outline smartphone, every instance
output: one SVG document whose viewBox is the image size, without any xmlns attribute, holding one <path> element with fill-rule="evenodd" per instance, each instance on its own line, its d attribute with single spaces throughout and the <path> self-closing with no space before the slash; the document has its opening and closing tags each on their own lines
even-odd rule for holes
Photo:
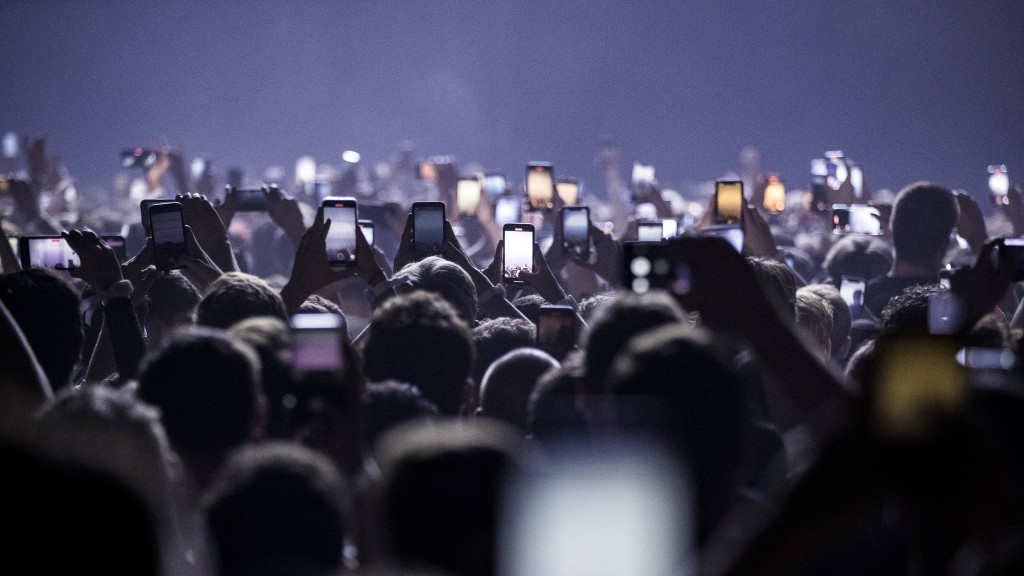
<svg viewBox="0 0 1024 576">
<path fill-rule="evenodd" d="M 717 236 L 722 237 L 727 240 L 732 247 L 738 252 L 742 254 L 744 239 L 744 233 L 742 227 L 737 224 L 726 224 L 722 225 L 714 225 L 706 227 L 703 232 L 703 235 L 710 236 Z"/>
<path fill-rule="evenodd" d="M 843 152 L 838 150 L 834 150 L 825 152 L 826 170 L 826 184 L 833 190 L 838 191 L 849 176 L 847 164 Z"/>
<path fill-rule="evenodd" d="M 776 214 L 785 210 L 786 194 L 785 187 L 778 176 L 770 175 L 764 192 L 763 207 L 771 213 Z"/>
<path fill-rule="evenodd" d="M 123 149 L 121 153 L 121 166 L 126 169 L 131 168 L 148 168 L 156 162 L 157 156 L 157 152 L 150 149 L 136 148 L 130 149 Z"/>
<path fill-rule="evenodd" d="M 268 191 L 266 188 L 243 188 L 239 189 L 234 189 L 237 201 L 236 205 L 237 211 L 260 212 L 265 212 L 269 210 Z"/>
<path fill-rule="evenodd" d="M 153 206 L 157 204 L 170 202 L 169 200 L 161 199 L 144 199 L 140 201 L 140 208 L 141 222 L 148 236 L 151 236 L 150 209 Z"/>
<path fill-rule="evenodd" d="M 18 239 L 18 252 L 21 263 L 22 269 L 37 268 L 47 268 L 61 270 L 68 270 L 78 268 L 81 264 L 79 257 L 71 248 L 63 237 L 59 235 L 40 235 L 36 236 L 23 236 Z"/>
<path fill-rule="evenodd" d="M 1009 203 L 1008 194 L 1010 185 L 1006 165 L 990 165 L 988 168 L 989 177 L 988 181 L 990 191 L 993 197 L 994 201 L 997 205 L 1005 205 Z"/>
<path fill-rule="evenodd" d="M 367 219 L 357 219 L 357 225 L 361 230 L 366 240 L 368 245 L 373 246 L 374 244 L 374 221 Z"/>
<path fill-rule="evenodd" d="M 521 272 L 534 273 L 534 255 L 535 229 L 533 225 L 524 223 L 508 223 L 503 226 L 503 277 L 505 282 L 520 284 L 526 281 L 519 276 Z"/>
<path fill-rule="evenodd" d="M 300 313 L 292 316 L 290 321 L 292 366 L 301 374 L 312 373 L 339 372 L 344 366 L 344 355 L 343 351 L 347 328 L 344 319 L 341 315 L 332 313 Z"/>
<path fill-rule="evenodd" d="M 827 176 L 828 172 L 827 163 L 824 159 L 813 159 L 811 162 L 810 174 L 811 178 L 810 205 L 810 209 L 815 212 L 822 213 L 826 213 L 830 209 L 831 203 L 829 199 L 829 191 L 827 183 Z"/>
<path fill-rule="evenodd" d="M 857 204 L 846 205 L 842 204 L 833 204 L 832 209 L 833 233 L 838 234 L 854 233 L 859 234 L 882 235 L 880 213 L 877 208 L 869 205 Z"/>
<path fill-rule="evenodd" d="M 412 203 L 414 251 L 418 260 L 433 255 L 441 255 L 444 241 L 445 203 L 438 201 L 421 201 Z"/>
<path fill-rule="evenodd" d="M 486 172 L 483 177 L 482 186 L 484 193 L 490 198 L 496 198 L 501 196 L 506 192 L 507 186 L 507 181 L 504 173 L 498 172 Z"/>
<path fill-rule="evenodd" d="M 864 191 L 863 172 L 860 166 L 852 162 L 848 161 L 849 169 L 849 178 L 853 191 L 855 197 L 859 199 L 863 197 Z"/>
<path fill-rule="evenodd" d="M 663 236 L 667 239 L 677 236 L 678 232 L 678 221 L 674 219 L 671 218 L 667 219 L 662 219 Z"/>
<path fill-rule="evenodd" d="M 545 304 L 540 306 L 538 313 L 538 319 L 536 329 L 536 342 L 540 348 L 561 362 L 565 357 L 576 345 L 576 315 L 574 309 L 570 306 Z"/>
<path fill-rule="evenodd" d="M 101 237 L 114 252 L 118 259 L 122 264 L 127 260 L 127 256 L 125 238 L 120 235 L 102 235 Z"/>
<path fill-rule="evenodd" d="M 521 198 L 507 196 L 503 196 L 497 199 L 495 210 L 495 223 L 499 226 L 520 221 L 522 218 L 522 206 L 523 202 Z"/>
<path fill-rule="evenodd" d="M 529 162 L 526 171 L 526 185 L 527 205 L 531 211 L 546 211 L 551 209 L 555 192 L 555 181 L 552 165 L 548 162 Z"/>
<path fill-rule="evenodd" d="M 460 177 L 457 182 L 456 193 L 456 202 L 460 216 L 471 216 L 475 215 L 481 200 L 482 192 L 482 184 L 480 178 L 473 176 L 467 177 Z"/>
<path fill-rule="evenodd" d="M 587 261 L 590 256 L 590 229 L 589 206 L 567 206 L 562 209 L 562 227 L 563 247 L 573 260 L 580 261 Z"/>
<path fill-rule="evenodd" d="M 149 207 L 149 216 L 151 224 L 151 234 L 154 244 L 154 251 L 153 258 L 155 267 L 159 270 L 166 271 L 180 268 L 176 263 L 179 256 L 187 253 L 182 207 L 181 202 L 162 202 Z"/>
<path fill-rule="evenodd" d="M 866 283 L 864 279 L 857 277 L 844 275 L 841 279 L 840 286 L 840 293 L 845 302 L 850 306 L 862 306 Z"/>
<path fill-rule="evenodd" d="M 655 181 L 655 169 L 652 165 L 640 162 L 634 162 L 631 175 L 631 182 L 634 189 L 652 185 Z"/>
<path fill-rule="evenodd" d="M 329 265 L 335 267 L 354 266 L 356 262 L 356 249 L 357 201 L 352 197 L 328 196 L 321 203 L 324 213 L 324 219 L 331 222 L 326 241 L 326 257 Z"/>
<path fill-rule="evenodd" d="M 556 182 L 556 192 L 565 206 L 572 206 L 578 204 L 580 193 L 580 183 L 578 179 L 574 178 L 559 178 Z"/>
<path fill-rule="evenodd" d="M 1015 282 L 1024 280 L 1024 238 L 1005 238 L 1002 243 L 998 248 L 998 264 L 1000 271 L 1005 270 L 1009 270 L 1011 279 Z"/>
<path fill-rule="evenodd" d="M 664 240 L 664 235 L 663 224 L 661 220 L 642 220 L 637 223 L 637 240 L 641 242 L 659 242 Z"/>
<path fill-rule="evenodd" d="M 422 161 L 417 166 L 417 178 L 422 181 L 435 182 L 437 181 L 437 169 L 435 163 L 428 161 Z"/>
<path fill-rule="evenodd" d="M 689 267 L 683 263 L 675 262 L 671 256 L 669 242 L 638 242 L 628 241 L 623 244 L 622 278 L 625 287 L 635 293 L 645 293 L 653 289 L 664 289 L 678 295 L 686 295 L 690 290 L 692 279 Z"/>
<path fill-rule="evenodd" d="M 716 224 L 738 224 L 742 222 L 742 216 L 744 197 L 743 182 L 740 180 L 727 180 L 721 179 L 716 181 L 715 196 L 717 219 Z"/>
</svg>

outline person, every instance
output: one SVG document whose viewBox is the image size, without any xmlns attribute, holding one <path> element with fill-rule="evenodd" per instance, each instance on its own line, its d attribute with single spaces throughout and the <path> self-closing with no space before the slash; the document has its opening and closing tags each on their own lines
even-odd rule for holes
<svg viewBox="0 0 1024 576">
<path fill-rule="evenodd" d="M 488 369 L 481 382 L 479 404 L 475 414 L 480 417 L 498 419 L 513 425 L 525 435 L 528 430 L 529 401 L 539 379 L 546 373 L 559 367 L 559 362 L 549 354 L 536 348 L 527 347 L 512 350 L 494 361 Z"/>
<path fill-rule="evenodd" d="M 547 371 L 539 377 L 529 399 L 527 415 L 527 437 L 532 443 L 550 450 L 570 443 L 575 440 L 587 437 L 589 431 L 586 420 L 577 405 L 577 398 L 584 374 L 583 354 L 578 351 L 568 355 L 558 368 Z"/>
<path fill-rule="evenodd" d="M 417 386 L 425 397 L 436 404 L 442 415 L 455 416 L 475 405 L 474 386 L 469 377 L 474 357 L 473 340 L 468 326 L 449 303 L 436 293 L 417 290 L 390 298 L 376 309 L 360 343 L 364 374 L 369 382 L 396 380 Z"/>
<path fill-rule="evenodd" d="M 892 208 L 891 225 L 894 256 L 892 268 L 886 275 L 869 280 L 865 288 L 864 301 L 866 308 L 878 317 L 891 298 L 903 292 L 905 288 L 920 284 L 933 284 L 939 281 L 938 274 L 950 244 L 950 238 L 960 216 L 960 208 L 952 191 L 944 186 L 929 182 L 915 182 L 905 187 L 897 194 Z"/>
<path fill-rule="evenodd" d="M 830 358 L 840 365 L 844 364 L 851 348 L 851 327 L 852 321 L 850 308 L 842 297 L 837 287 L 826 283 L 807 284 L 798 290 L 798 296 L 803 291 L 811 292 L 825 299 L 831 307 L 832 313 L 832 329 L 829 336 L 830 344 Z"/>
<path fill-rule="evenodd" d="M 452 262 L 438 256 L 430 256 L 408 264 L 392 275 L 391 282 L 396 285 L 405 285 L 405 290 L 422 290 L 438 294 L 454 308 L 463 322 L 472 327 L 477 321 L 478 296 L 473 281 L 463 268 Z"/>
<path fill-rule="evenodd" d="M 195 315 L 197 324 L 217 328 L 225 329 L 246 318 L 257 316 L 273 316 L 288 322 L 289 316 L 280 294 L 259 277 L 241 272 L 229 272 L 224 274 L 210 284 L 197 305 Z"/>
<path fill-rule="evenodd" d="M 159 349 L 175 333 L 193 326 L 195 322 L 194 316 L 195 310 L 201 299 L 200 293 L 180 272 L 172 271 L 164 274 L 154 274 L 150 285 L 145 295 L 145 325 L 148 347 L 154 350 Z"/>
<path fill-rule="evenodd" d="M 433 402 L 424 397 L 417 387 L 401 382 L 391 380 L 368 384 L 364 390 L 362 403 L 365 414 L 364 425 L 364 453 L 371 453 L 379 440 L 389 431 L 407 422 L 419 419 L 436 420 L 440 415 L 438 408 Z"/>
<path fill-rule="evenodd" d="M 293 442 L 274 440 L 265 443 L 242 446 L 231 453 L 202 496 L 202 509 L 212 544 L 213 562 L 218 576 L 323 576 L 340 573 L 344 567 L 344 549 L 349 530 L 346 526 L 347 490 L 343 477 L 330 459 L 318 451 Z"/>
<path fill-rule="evenodd" d="M 259 356 L 259 378 L 266 401 L 267 410 L 265 434 L 268 439 L 295 439 L 299 433 L 299 428 L 303 419 L 296 409 L 296 376 L 291 359 L 292 337 L 288 323 L 274 316 L 254 316 L 235 323 L 227 331 L 229 336 L 250 346 Z"/>
<path fill-rule="evenodd" d="M 826 280 L 838 288 L 842 287 L 842 277 L 847 276 L 861 279 L 865 281 L 885 275 L 893 266 L 893 248 L 887 241 L 875 236 L 852 234 L 842 237 L 830 246 L 822 264 Z"/>
<path fill-rule="evenodd" d="M 804 335 L 808 337 L 809 343 L 825 362 L 830 362 L 832 349 L 831 334 L 833 327 L 833 308 L 829 302 L 814 292 L 807 290 L 797 290 L 796 297 L 796 325 Z"/>
<path fill-rule="evenodd" d="M 478 389 L 486 371 L 495 360 L 516 348 L 536 346 L 536 327 L 532 322 L 523 319 L 499 317 L 484 320 L 473 327 L 472 332 L 474 342 L 475 358 L 471 376 Z"/>
</svg>

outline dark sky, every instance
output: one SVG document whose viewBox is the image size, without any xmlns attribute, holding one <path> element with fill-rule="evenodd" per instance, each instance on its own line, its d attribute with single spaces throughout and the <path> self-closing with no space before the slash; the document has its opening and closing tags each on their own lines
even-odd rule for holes
<svg viewBox="0 0 1024 576">
<path fill-rule="evenodd" d="M 1019 0 L 847 0 L 843 2 L 746 0 L 629 2 L 357 1 L 103 1 L 2 0 L 0 6 L 0 129 L 45 136 L 83 185 L 110 186 L 121 147 L 168 142 L 190 154 L 209 154 L 220 169 L 237 165 L 255 173 L 274 163 L 291 170 L 300 154 L 336 164 L 343 149 L 359 150 L 369 161 L 388 158 L 406 138 L 423 154 L 454 154 L 457 159 L 519 175 L 528 160 L 551 160 L 558 175 L 576 175 L 596 185 L 593 157 L 603 137 L 618 141 L 626 158 L 653 162 L 664 185 L 715 178 L 734 168 L 743 145 L 760 147 L 764 165 L 797 185 L 806 185 L 809 159 L 838 147 L 861 164 L 872 187 L 896 189 L 916 179 L 930 179 L 984 194 L 986 165 L 1005 162 L 1014 174 L 1024 173 L 1024 14 Z"/>
</svg>

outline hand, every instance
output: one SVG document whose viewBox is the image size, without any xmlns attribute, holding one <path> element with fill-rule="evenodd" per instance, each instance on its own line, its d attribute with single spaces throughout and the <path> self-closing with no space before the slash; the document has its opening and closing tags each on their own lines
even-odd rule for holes
<svg viewBox="0 0 1024 576">
<path fill-rule="evenodd" d="M 975 200 L 966 192 L 960 190 L 953 192 L 961 211 L 956 226 L 958 234 L 966 240 L 973 251 L 978 252 L 988 239 L 985 221 L 980 208 Z"/>
<path fill-rule="evenodd" d="M 356 267 L 332 267 L 327 264 L 326 239 L 331 220 L 325 220 L 322 206 L 317 212 L 312 224 L 303 235 L 297 248 L 290 277 L 281 294 L 290 313 L 294 313 L 307 297 L 331 283 L 353 277 L 356 273 Z M 357 234 L 357 267 L 361 259 L 373 262 L 373 257 L 360 230 Z"/>
<path fill-rule="evenodd" d="M 121 266 L 123 277 L 131 282 L 133 286 L 132 299 L 133 305 L 137 307 L 143 303 L 153 283 L 160 274 L 153 265 L 153 239 L 148 237 L 143 247 L 140 251 Z"/>
<path fill-rule="evenodd" d="M 455 221 L 458 217 L 458 209 L 455 199 L 455 195 L 458 179 L 458 175 L 457 168 L 452 158 L 442 158 L 435 164 L 437 175 L 436 183 L 441 199 L 446 204 L 446 219 Z"/>
<path fill-rule="evenodd" d="M 553 231 L 552 242 L 544 256 L 548 268 L 556 275 L 562 271 L 570 259 L 563 245 L 564 243 L 563 219 L 561 215 L 562 208 L 558 208 L 552 226 Z M 556 204 L 560 205 L 563 203 L 559 200 Z"/>
<path fill-rule="evenodd" d="M 750 204 L 745 204 L 743 208 L 742 226 L 743 230 L 743 238 L 745 252 L 751 256 L 765 258 L 774 258 L 779 251 L 769 225 L 760 212 Z"/>
<path fill-rule="evenodd" d="M 591 239 L 593 243 L 595 256 L 593 262 L 588 261 L 577 263 L 582 267 L 593 272 L 611 285 L 616 286 L 621 283 L 621 262 L 623 255 L 620 243 L 609 234 L 600 229 L 591 222 L 588 224 Z"/>
<path fill-rule="evenodd" d="M 499 240 L 496 245 L 494 257 L 492 261 L 482 272 L 487 279 L 493 284 L 497 284 L 501 281 L 502 275 L 502 264 L 503 240 Z"/>
<path fill-rule="evenodd" d="M 169 152 L 159 149 L 156 153 L 156 160 L 146 169 L 145 178 L 150 192 L 153 192 L 161 188 L 161 182 L 164 176 L 171 167 L 171 160 Z"/>
<path fill-rule="evenodd" d="M 238 271 L 238 267 L 226 228 L 216 210 L 206 197 L 195 194 L 178 194 L 175 199 L 182 204 L 183 218 L 192 228 L 200 245 L 220 270 L 227 271 Z"/>
<path fill-rule="evenodd" d="M 520 277 L 532 286 L 540 296 L 550 303 L 556 303 L 562 300 L 566 297 L 566 293 L 549 267 L 540 248 L 539 244 L 535 242 L 533 251 L 534 259 L 534 268 L 535 272 L 531 273 L 525 272 L 520 272 Z"/>
<path fill-rule="evenodd" d="M 394 264 L 394 270 L 399 271 L 406 265 L 415 261 L 416 257 L 416 252 L 414 242 L 414 222 L 412 214 L 410 212 L 407 216 L 405 226 L 402 232 L 396 254 L 393 260 Z"/>
<path fill-rule="evenodd" d="M 238 207 L 238 203 L 237 190 L 230 186 L 225 186 L 225 191 L 224 198 L 213 205 L 226 229 L 229 227 Z"/>
<path fill-rule="evenodd" d="M 269 206 L 268 212 L 271 218 L 286 234 L 292 241 L 293 245 L 297 246 L 306 229 L 299 203 L 295 198 L 284 194 L 275 184 L 265 189 Z"/>
<path fill-rule="evenodd" d="M 992 311 L 1004 296 L 1014 280 L 1012 267 L 1003 257 L 1003 238 L 998 238 L 984 244 L 981 248 L 974 264 L 955 269 L 950 277 L 950 290 L 958 295 L 966 308 L 968 328 L 976 321 L 986 314 Z"/>
<path fill-rule="evenodd" d="M 185 232 L 187 253 L 179 255 L 175 265 L 179 267 L 183 275 L 202 293 L 211 283 L 222 275 L 221 271 L 203 249 L 196 239 L 191 226 L 185 225 Z"/>
<path fill-rule="evenodd" d="M 62 236 L 67 242 L 70 248 L 75 251 L 79 258 L 81 263 L 80 267 L 69 270 L 70 275 L 83 280 L 98 292 L 103 292 L 109 289 L 112 284 L 123 279 L 122 268 L 112 248 L 98 235 L 92 230 L 86 228 L 81 230 L 74 229 L 68 232 L 63 232 Z"/>
</svg>

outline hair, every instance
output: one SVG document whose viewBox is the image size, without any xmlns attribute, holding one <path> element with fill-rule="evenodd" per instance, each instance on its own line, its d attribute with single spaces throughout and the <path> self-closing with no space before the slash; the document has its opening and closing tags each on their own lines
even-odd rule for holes
<svg viewBox="0 0 1024 576">
<path fill-rule="evenodd" d="M 535 324 L 538 323 L 540 307 L 549 303 L 543 297 L 538 294 L 527 294 L 515 298 L 511 303 L 517 309 L 530 321 Z"/>
<path fill-rule="evenodd" d="M 891 220 L 892 240 L 896 255 L 902 260 L 917 263 L 930 263 L 935 257 L 944 255 L 949 245 L 949 239 L 959 217 L 959 206 L 951 190 L 943 186 L 928 182 L 916 182 L 905 187 L 896 195 L 893 205 Z"/>
<path fill-rule="evenodd" d="M 500 317 L 481 321 L 472 329 L 472 333 L 476 355 L 471 375 L 477 386 L 482 382 L 484 374 L 492 363 L 498 358 L 516 348 L 536 346 L 536 328 L 534 324 L 527 320 L 519 318 Z"/>
<path fill-rule="evenodd" d="M 390 298 L 374 311 L 371 321 L 362 338 L 363 369 L 368 381 L 398 380 L 417 386 L 425 396 L 437 405 L 442 414 L 457 415 L 462 404 L 464 387 L 471 370 L 474 356 L 473 340 L 469 328 L 446 300 L 436 293 L 419 290 Z"/>
<path fill-rule="evenodd" d="M 558 368 L 559 362 L 546 352 L 533 348 L 519 348 L 511 351 L 497 359 L 488 369 L 481 383 L 479 407 L 480 416 L 500 419 L 513 425 L 525 433 L 528 427 L 528 410 L 530 398 L 539 378 L 549 371 Z"/>
<path fill-rule="evenodd" d="M 147 308 L 147 317 L 151 316 L 168 325 L 187 320 L 191 322 L 193 313 L 201 298 L 200 294 L 187 278 L 177 271 L 173 271 L 157 275 L 146 296 Z"/>
<path fill-rule="evenodd" d="M 173 336 L 162 349 L 146 358 L 137 385 L 138 394 L 141 399 L 159 408 L 171 446 L 180 456 L 199 484 L 203 486 L 231 450 L 251 439 L 257 426 L 263 399 L 259 378 L 259 359 L 251 347 L 219 330 L 195 328 Z"/>
<path fill-rule="evenodd" d="M 230 336 L 252 347 L 259 358 L 261 386 L 267 399 L 268 412 L 267 416 L 266 433 L 269 438 L 291 438 L 295 426 L 289 404 L 294 401 L 294 389 L 295 381 L 293 367 L 290 360 L 291 331 L 289 325 L 277 317 L 269 316 L 259 316 L 245 319 L 231 326 L 227 331 Z"/>
<path fill-rule="evenodd" d="M 797 291 L 796 298 L 796 323 L 801 333 L 805 334 L 816 348 L 824 353 L 830 346 L 833 327 L 833 307 L 826 299 L 811 291 L 802 289 Z"/>
<path fill-rule="evenodd" d="M 913 333 L 926 335 L 929 331 L 928 316 L 929 302 L 932 295 L 947 291 L 945 287 L 937 283 L 916 285 L 905 288 L 903 292 L 891 298 L 881 312 L 881 326 L 880 335 L 905 334 Z"/>
<path fill-rule="evenodd" d="M 862 278 L 866 281 L 876 277 L 882 276 L 889 272 L 893 264 L 893 249 L 888 243 L 875 237 L 863 235 L 848 235 L 842 237 L 831 246 L 824 259 L 823 266 L 830 282 L 839 288 L 843 276 Z"/>
<path fill-rule="evenodd" d="M 333 313 L 344 317 L 345 315 L 341 306 L 335 302 L 324 297 L 318 294 L 313 294 L 306 298 L 299 307 L 297 313 Z"/>
<path fill-rule="evenodd" d="M 578 313 L 585 322 L 589 322 L 595 310 L 612 298 L 613 293 L 603 292 L 585 298 L 577 304 Z"/>
<path fill-rule="evenodd" d="M 196 308 L 196 322 L 201 325 L 225 329 L 246 318 L 257 316 L 275 316 L 287 322 L 289 318 L 283 299 L 265 280 L 250 274 L 239 272 L 229 272 L 220 276 L 209 285 Z"/>
<path fill-rule="evenodd" d="M 366 385 L 363 395 L 363 407 L 365 411 L 364 426 L 364 445 L 370 451 L 385 433 L 403 423 L 418 419 L 436 419 L 439 415 L 438 407 L 432 402 L 424 397 L 418 388 L 406 383 L 391 380 L 383 382 L 371 383 Z"/>
<path fill-rule="evenodd" d="M 583 436 L 587 431 L 586 419 L 576 406 L 577 391 L 583 378 L 583 356 L 579 353 L 568 355 L 558 368 L 545 372 L 538 380 L 531 394 L 528 405 L 527 428 L 529 436 L 540 443 L 556 442 L 568 437 Z"/>
<path fill-rule="evenodd" d="M 243 576 L 254 574 L 334 574 L 342 570 L 345 532 L 345 483 L 339 471 L 325 454 L 297 443 L 278 441 L 240 447 L 231 454 L 203 497 L 202 507 L 211 538 L 218 574 L 225 576 Z"/>
<path fill-rule="evenodd" d="M 469 274 L 455 263 L 436 256 L 431 256 L 408 264 L 394 274 L 393 283 L 408 283 L 413 290 L 421 290 L 437 294 L 449 303 L 467 326 L 475 325 L 478 308 L 478 299 L 475 286 Z"/>
<path fill-rule="evenodd" d="M 796 316 L 796 295 L 797 289 L 805 284 L 804 280 L 797 275 L 795 271 L 784 263 L 769 259 L 748 257 L 747 260 L 755 274 L 763 291 L 784 318 L 792 322 Z"/>
<path fill-rule="evenodd" d="M 585 351 L 585 371 L 582 388 L 589 394 L 599 394 L 603 389 L 603 382 L 609 372 L 615 356 L 629 341 L 635 335 L 662 325 L 683 322 L 687 319 L 683 308 L 671 295 L 661 290 L 652 290 L 646 293 L 618 292 L 597 310 L 581 337 L 581 349 Z"/>
<path fill-rule="evenodd" d="M 837 358 L 851 333 L 852 318 L 848 305 L 836 287 L 830 284 L 819 283 L 817 284 L 810 284 L 798 290 L 798 295 L 804 291 L 813 293 L 825 299 L 831 307 L 831 322 L 832 328 L 829 337 L 831 343 L 832 357 Z"/>
<path fill-rule="evenodd" d="M 34 268 L 0 274 L 0 298 L 23 333 L 27 342 L 46 376 L 54 393 L 71 385 L 74 371 L 80 360 L 84 339 L 82 318 L 80 310 L 81 297 L 76 289 L 67 281 L 47 269 Z"/>
</svg>

